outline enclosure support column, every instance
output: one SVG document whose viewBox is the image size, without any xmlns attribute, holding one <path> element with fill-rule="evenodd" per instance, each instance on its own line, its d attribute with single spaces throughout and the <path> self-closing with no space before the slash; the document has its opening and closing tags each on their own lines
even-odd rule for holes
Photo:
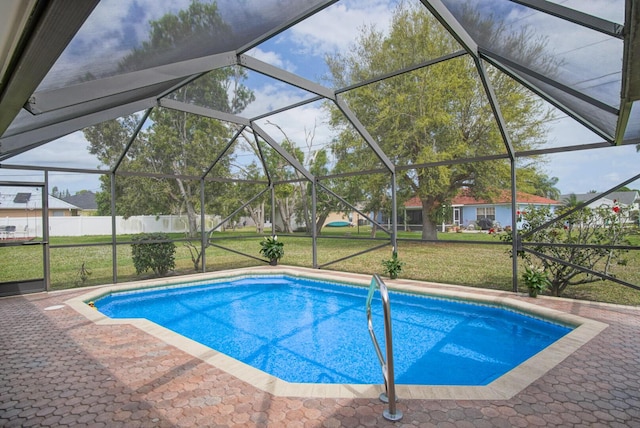
<svg viewBox="0 0 640 428">
<path fill-rule="evenodd" d="M 517 211 L 516 213 L 517 201 L 516 172 L 515 158 L 511 158 L 510 166 L 511 170 L 511 202 L 512 244 L 512 289 L 514 292 L 518 292 L 518 240 L 519 240 L 517 224 Z"/>
<path fill-rule="evenodd" d="M 391 242 L 394 252 L 398 250 L 397 245 L 397 206 L 396 183 L 396 175 L 395 170 L 391 172 L 391 192 L 392 214 L 392 225 Z"/>
<path fill-rule="evenodd" d="M 115 179 L 116 181 L 115 173 L 112 172 L 110 176 L 111 210 L 110 208 L 111 214 L 112 242 L 112 269 L 113 283 L 117 283 L 117 257 L 116 234 L 116 186 Z"/>
<path fill-rule="evenodd" d="M 271 235 L 274 236 L 276 235 L 275 218 L 275 211 L 276 213 L 275 205 L 276 201 L 275 196 L 275 188 L 273 182 L 270 183 L 271 199 L 271 220 L 272 228 Z"/>
<path fill-rule="evenodd" d="M 316 212 L 317 205 L 316 202 L 317 192 L 315 179 L 311 182 L 312 186 L 312 205 L 311 222 L 312 244 L 312 268 L 318 268 L 317 257 L 317 247 Z"/>
<path fill-rule="evenodd" d="M 204 274 L 206 271 L 206 252 L 208 236 L 205 232 L 205 182 L 202 177 L 200 180 L 200 198 L 201 220 L 200 228 L 201 238 L 201 261 L 202 265 L 201 270 Z"/>
<path fill-rule="evenodd" d="M 50 291 L 51 282 L 50 275 L 50 269 L 49 230 L 48 195 L 49 194 L 48 181 L 48 171 L 44 170 L 44 187 L 42 190 L 42 204 L 43 210 L 42 214 L 43 218 L 43 257 L 44 283 L 46 291 Z"/>
</svg>

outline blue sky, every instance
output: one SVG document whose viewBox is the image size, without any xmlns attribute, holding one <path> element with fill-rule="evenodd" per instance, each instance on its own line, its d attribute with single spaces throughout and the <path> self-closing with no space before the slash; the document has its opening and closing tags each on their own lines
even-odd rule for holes
<svg viewBox="0 0 640 428">
<path fill-rule="evenodd" d="M 325 55 L 348 51 L 363 26 L 374 26 L 383 32 L 388 28 L 390 14 L 397 2 L 378 0 L 350 0 L 337 3 L 247 53 L 259 59 L 317 82 L 322 82 L 322 76 L 326 74 Z M 77 40 L 56 67 L 58 71 L 51 75 L 60 77 L 69 71 L 74 58 L 82 57 L 87 64 L 96 63 L 103 66 L 126 54 L 134 42 L 143 41 L 147 30 L 141 23 L 158 17 L 159 11 L 174 10 L 190 2 L 184 0 L 177 2 L 166 0 L 136 0 L 129 8 L 109 7 L 109 3 L 117 6 L 118 2 L 103 1 L 105 15 L 92 19 L 83 40 Z M 574 152 L 549 156 L 544 168 L 547 174 L 559 178 L 558 186 L 563 193 L 582 193 L 592 190 L 603 191 L 637 174 L 640 156 L 632 145 L 604 150 Z M 313 147 L 318 148 L 328 145 L 333 135 L 320 104 L 315 103 L 267 119 L 279 124 L 291 139 L 302 145 L 309 142 L 309 135 L 313 131 Z M 22 157 L 45 165 L 93 168 L 98 166 L 97 160 L 85 151 L 77 149 L 87 144 L 79 131 Z M 298 89 L 251 72 L 247 85 L 256 93 L 256 101 L 243 113 L 248 117 L 308 98 L 310 95 Z M 603 140 L 559 111 L 559 119 L 550 123 L 549 146 L 563 146 L 598 142 Z M 50 185 L 73 192 L 85 189 L 99 191 L 97 176 L 62 173 L 50 173 Z M 619 21 L 620 0 L 595 0 L 588 3 L 589 12 L 605 18 Z M 26 180 L 41 180 L 30 172 L 0 170 L 0 179 L 17 180 L 20 175 Z M 282 138 L 274 126 L 265 120 L 257 122 L 278 141 Z M 553 36 L 558 40 L 567 40 L 576 35 L 565 33 Z M 529 19 L 533 25 L 538 17 L 534 16 L 513 16 L 516 20 Z M 571 0 L 562 4 L 583 6 L 581 2 Z M 243 0 L 247 7 L 262 0 Z M 567 42 L 559 50 L 572 48 L 571 43 Z M 640 181 L 629 186 L 640 189 Z M 14 163 L 21 163 L 18 157 Z M 101 49 L 91 49 L 101 45 Z"/>
</svg>

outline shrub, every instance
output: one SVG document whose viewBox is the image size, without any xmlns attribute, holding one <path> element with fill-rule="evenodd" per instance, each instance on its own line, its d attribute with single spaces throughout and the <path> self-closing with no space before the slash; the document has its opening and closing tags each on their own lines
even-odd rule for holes
<svg viewBox="0 0 640 428">
<path fill-rule="evenodd" d="M 153 233 L 149 234 L 143 233 L 133 237 L 134 242 L 131 249 L 134 266 L 138 275 L 148 270 L 152 270 L 156 276 L 164 276 L 171 270 L 175 268 L 175 256 L 176 248 L 174 242 L 157 242 L 160 241 L 169 241 L 169 235 L 162 233 Z"/>
<path fill-rule="evenodd" d="M 559 208 L 556 213 L 552 213 L 549 207 L 530 207 L 526 212 L 518 213 L 518 221 L 522 222 L 523 248 L 518 254 L 529 264 L 539 264 L 549 280 L 549 288 L 552 295 L 559 297 L 568 286 L 595 282 L 614 276 L 612 270 L 626 250 L 615 247 L 628 244 L 629 227 L 628 210 L 616 204 L 612 207 L 584 208 L 570 213 L 560 221 L 555 221 L 556 216 L 568 211 L 568 207 Z M 506 234 L 501 237 L 506 241 L 511 241 L 511 234 Z M 545 224 L 549 224 L 545 227 L 537 229 Z M 537 258 L 537 263 L 532 262 Z"/>
</svg>

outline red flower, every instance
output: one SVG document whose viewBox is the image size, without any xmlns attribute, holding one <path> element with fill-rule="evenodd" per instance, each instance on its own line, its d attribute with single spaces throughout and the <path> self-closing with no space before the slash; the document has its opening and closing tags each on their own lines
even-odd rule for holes
<svg viewBox="0 0 640 428">
<path fill-rule="evenodd" d="M 615 206 L 611 209 L 616 213 L 618 213 L 620 211 L 620 207 L 619 206 Z"/>
<path fill-rule="evenodd" d="M 522 213 L 518 210 L 517 209 L 516 213 L 518 216 Z"/>
</svg>

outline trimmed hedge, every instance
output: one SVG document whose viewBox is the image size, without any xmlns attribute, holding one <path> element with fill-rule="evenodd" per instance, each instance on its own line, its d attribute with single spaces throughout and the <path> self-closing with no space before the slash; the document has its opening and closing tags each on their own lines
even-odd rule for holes
<svg viewBox="0 0 640 428">
<path fill-rule="evenodd" d="M 133 262 L 135 268 L 138 275 L 149 270 L 153 271 L 156 276 L 163 276 L 175 268 L 175 259 L 176 247 L 173 242 L 156 242 L 159 241 L 170 241 L 170 236 L 164 233 L 143 233 L 134 236 L 132 239 L 134 242 L 131 249 Z"/>
</svg>

